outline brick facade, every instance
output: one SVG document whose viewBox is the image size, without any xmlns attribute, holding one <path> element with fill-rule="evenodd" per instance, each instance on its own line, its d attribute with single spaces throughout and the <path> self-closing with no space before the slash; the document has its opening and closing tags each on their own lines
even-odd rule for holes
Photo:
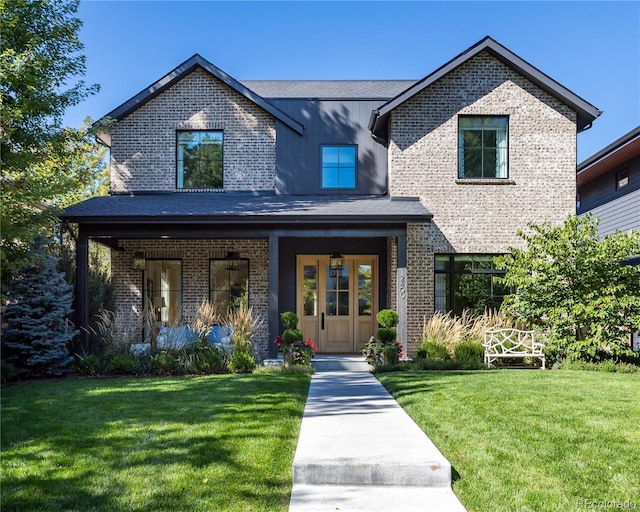
<svg viewBox="0 0 640 512">
<path fill-rule="evenodd" d="M 575 210 L 576 117 L 574 112 L 487 53 L 481 53 L 395 109 L 391 118 L 389 153 L 389 176 L 390 194 L 396 196 L 419 196 L 422 202 L 433 214 L 432 225 L 408 225 L 408 319 L 408 342 L 413 345 L 420 336 L 423 320 L 434 312 L 434 253 L 494 253 L 507 251 L 508 247 L 522 245 L 516 232 L 529 224 L 545 222 L 560 223 Z M 489 181 L 458 180 L 458 114 L 507 115 L 509 120 L 509 174 L 505 184 L 494 184 Z"/>
<path fill-rule="evenodd" d="M 425 208 L 433 214 L 433 222 L 407 225 L 407 323 L 405 344 L 409 355 L 413 355 L 421 337 L 423 322 L 434 312 L 434 253 L 497 253 L 522 244 L 516 232 L 532 222 L 560 223 L 575 209 L 576 131 L 577 114 L 571 108 L 519 74 L 484 50 L 394 108 L 390 113 L 387 154 L 389 196 L 418 196 Z M 274 191 L 276 171 L 276 119 L 251 100 L 199 67 L 121 119 L 111 129 L 111 187 L 114 192 L 176 191 L 176 131 L 181 130 L 224 130 L 223 158 L 225 191 Z M 149 258 L 178 258 L 182 260 L 182 287 L 183 321 L 188 324 L 201 301 L 208 298 L 209 260 L 235 250 L 250 260 L 250 306 L 266 321 L 269 313 L 268 240 L 120 240 L 123 251 L 112 252 L 118 312 L 133 318 L 141 312 L 141 271 L 130 270 L 133 252 L 143 250 Z M 508 178 L 499 180 L 458 180 L 458 115 L 465 115 L 508 116 Z M 387 268 L 380 269 L 380 279 L 386 279 L 389 308 L 398 303 L 397 240 L 388 236 Z M 268 355 L 269 338 L 266 328 L 258 342 L 262 356 Z M 310 129 L 304 135 L 315 140 Z"/>
<path fill-rule="evenodd" d="M 224 258 L 229 251 L 236 251 L 240 253 L 240 257 L 249 259 L 249 305 L 263 321 L 263 327 L 254 341 L 262 357 L 268 356 L 269 337 L 267 330 L 269 292 L 268 285 L 268 241 L 263 239 L 239 240 L 131 240 L 122 242 L 123 251 L 112 251 L 112 274 L 117 277 L 114 281 L 116 298 L 115 305 L 116 312 L 124 321 L 134 323 L 138 321 L 143 307 L 142 290 L 142 272 L 131 268 L 133 255 L 137 251 L 144 251 L 146 257 L 156 259 L 178 259 L 182 261 L 182 321 L 186 324 L 191 322 L 199 305 L 209 298 L 209 259 Z"/>
<path fill-rule="evenodd" d="M 203 70 L 197 69 L 168 89 L 114 125 L 111 130 L 111 189 L 116 192 L 143 190 L 176 191 L 176 130 L 223 130 L 224 137 L 223 146 L 224 190 L 231 191 L 275 190 L 275 119 L 258 106 Z"/>
</svg>

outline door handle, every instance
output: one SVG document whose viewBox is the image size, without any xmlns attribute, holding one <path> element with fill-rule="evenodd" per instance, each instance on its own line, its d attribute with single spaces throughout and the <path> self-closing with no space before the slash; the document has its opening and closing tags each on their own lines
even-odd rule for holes
<svg viewBox="0 0 640 512">
<path fill-rule="evenodd" d="M 324 330 L 325 328 L 325 312 L 321 313 L 321 330 Z"/>
</svg>

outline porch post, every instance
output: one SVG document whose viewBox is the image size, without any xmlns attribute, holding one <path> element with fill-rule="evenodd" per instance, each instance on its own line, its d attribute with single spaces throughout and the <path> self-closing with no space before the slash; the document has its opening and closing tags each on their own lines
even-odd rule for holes
<svg viewBox="0 0 640 512">
<path fill-rule="evenodd" d="M 268 272 L 269 294 L 269 318 L 268 322 L 269 326 L 269 357 L 273 358 L 277 357 L 277 348 L 273 342 L 279 330 L 279 307 L 278 303 L 279 289 L 278 285 L 279 281 L 279 237 L 273 235 L 269 237 L 269 255 Z"/>
<path fill-rule="evenodd" d="M 403 355 L 403 359 L 407 359 L 407 347 L 408 343 L 407 336 L 407 257 L 407 235 L 402 235 L 397 237 L 397 291 L 396 306 L 399 319 L 397 330 L 397 338 L 404 346 Z"/>
<path fill-rule="evenodd" d="M 88 335 L 87 329 L 89 321 L 88 300 L 88 265 L 89 261 L 88 254 L 88 237 L 82 226 L 79 226 L 78 235 L 76 243 L 76 293 L 75 308 L 76 328 L 79 329 L 79 334 L 81 345 L 86 346 Z"/>
</svg>

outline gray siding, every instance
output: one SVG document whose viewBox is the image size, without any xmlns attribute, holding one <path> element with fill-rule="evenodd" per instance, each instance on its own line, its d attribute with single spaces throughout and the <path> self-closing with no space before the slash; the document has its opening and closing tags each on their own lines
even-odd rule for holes
<svg viewBox="0 0 640 512">
<path fill-rule="evenodd" d="M 582 186 L 578 189 L 581 201 L 578 210 L 578 214 L 582 214 L 632 192 L 640 190 L 640 158 L 635 158 L 606 172 L 601 176 Z M 624 169 L 629 169 L 629 185 L 620 189 L 616 190 L 616 174 Z"/>
<path fill-rule="evenodd" d="M 372 110 L 380 105 L 381 101 L 346 101 L 282 99 L 271 101 L 279 108 L 304 124 L 304 136 L 299 135 L 282 124 L 277 122 L 276 169 L 276 193 L 281 194 L 333 194 L 381 195 L 387 193 L 387 156 L 385 148 L 373 140 L 367 126 Z M 357 190 L 323 189 L 321 185 L 321 145 L 358 145 Z"/>
<path fill-rule="evenodd" d="M 608 202 L 589 211 L 592 215 L 600 219 L 599 231 L 601 236 L 613 233 L 617 229 L 623 231 L 627 231 L 631 229 L 640 230 L 640 188 Z"/>
</svg>

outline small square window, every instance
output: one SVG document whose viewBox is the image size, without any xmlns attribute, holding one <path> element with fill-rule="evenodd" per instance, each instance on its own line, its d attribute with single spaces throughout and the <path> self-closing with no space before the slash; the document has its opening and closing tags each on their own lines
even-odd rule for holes
<svg viewBox="0 0 640 512">
<path fill-rule="evenodd" d="M 616 174 L 616 189 L 620 189 L 625 187 L 628 186 L 629 182 L 629 173 L 628 169 L 624 169 L 626 170 L 621 171 Z"/>
<path fill-rule="evenodd" d="M 321 154 L 322 160 L 322 188 L 352 189 L 356 188 L 357 151 L 355 146 L 323 146 Z"/>
</svg>

